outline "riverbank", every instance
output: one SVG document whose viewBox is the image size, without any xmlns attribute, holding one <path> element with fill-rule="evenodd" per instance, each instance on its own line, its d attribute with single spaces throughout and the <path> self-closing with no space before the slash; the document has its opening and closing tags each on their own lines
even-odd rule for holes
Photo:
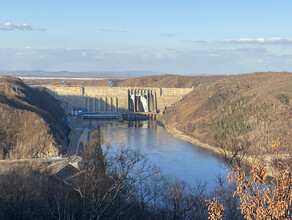
<svg viewBox="0 0 292 220">
<path fill-rule="evenodd" d="M 221 152 L 215 147 L 208 144 L 202 142 L 197 139 L 194 138 L 187 135 L 180 131 L 175 128 L 168 128 L 164 126 L 167 131 L 175 137 L 188 142 L 198 146 L 205 149 L 209 150 L 217 154 L 221 154 Z"/>
<path fill-rule="evenodd" d="M 164 127 L 168 133 L 169 133 L 173 136 L 184 141 L 186 141 L 197 146 L 207 150 L 211 151 L 216 154 L 223 156 L 222 152 L 219 151 L 218 148 L 217 148 L 206 143 L 204 143 L 199 140 L 189 136 L 175 128 L 176 127 L 169 128 L 166 124 L 165 125 L 161 119 L 163 115 L 159 115 L 156 122 L 157 124 L 158 125 Z"/>
<path fill-rule="evenodd" d="M 163 126 L 167 131 L 168 132 L 175 137 L 193 144 L 199 147 L 210 151 L 217 155 L 219 157 L 223 158 L 227 155 L 224 155 L 223 151 L 218 150 L 218 148 L 202 142 L 199 140 L 189 136 L 180 131 L 175 128 L 167 128 L 167 126 Z M 268 171 L 268 175 L 271 177 L 274 176 L 272 166 L 272 162 L 270 162 L 277 158 L 273 155 L 263 155 L 260 157 L 254 157 L 246 155 L 245 155 L 243 160 L 242 163 L 244 165 L 243 169 L 248 170 L 257 162 L 261 161 L 265 164 Z M 286 155 L 281 155 L 282 159 L 287 160 L 289 159 L 289 154 L 284 154 Z M 230 155 L 232 154 L 229 152 L 225 152 Z"/>
<path fill-rule="evenodd" d="M 194 138 L 187 135 L 180 131 L 175 128 L 169 128 L 166 126 L 163 127 L 171 134 L 175 137 L 193 144 L 199 147 L 210 151 L 217 155 L 219 157 L 223 158 L 226 156 L 223 151 L 220 151 L 217 147 L 209 145 L 209 144 L 201 142 L 200 140 Z M 260 158 L 257 158 L 249 156 L 245 156 L 242 162 L 243 166 L 244 164 L 244 169 L 248 169 L 257 161 L 262 161 L 264 160 L 262 159 L 267 157 Z M 231 152 L 226 151 L 227 155 L 231 155 Z M 265 159 L 264 161 L 267 162 Z M 269 158 L 271 158 L 270 155 Z"/>
</svg>

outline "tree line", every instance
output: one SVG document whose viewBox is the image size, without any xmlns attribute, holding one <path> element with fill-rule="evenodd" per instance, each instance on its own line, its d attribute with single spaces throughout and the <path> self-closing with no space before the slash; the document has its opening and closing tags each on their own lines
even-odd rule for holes
<svg viewBox="0 0 292 220">
<path fill-rule="evenodd" d="M 137 150 L 122 148 L 116 150 L 103 146 L 98 142 L 88 144 L 81 155 L 82 159 L 77 170 L 68 178 L 61 178 L 44 170 L 40 172 L 33 169 L 28 165 L 19 166 L 1 177 L 0 184 L 0 219 L 208 219 L 208 199 L 216 196 L 226 205 L 225 215 L 240 218 L 241 214 L 235 207 L 238 203 L 237 198 L 231 196 L 231 189 L 222 176 L 217 176 L 218 185 L 214 191 L 208 192 L 206 188 L 206 183 L 198 182 L 192 186 L 173 177 L 167 177 L 162 175 L 158 168 L 148 163 L 147 158 Z"/>
<path fill-rule="evenodd" d="M 292 199 L 292 176 L 289 168 L 285 167 L 280 155 L 276 152 L 272 177 L 268 177 L 268 170 L 262 162 L 255 163 L 249 174 L 245 173 L 241 167 L 232 168 L 227 178 L 230 184 L 228 184 L 225 177 L 219 174 L 216 179 L 217 186 L 209 192 L 206 187 L 206 183 L 198 182 L 191 186 L 180 180 L 162 175 L 158 168 L 148 163 L 147 158 L 138 151 L 121 147 L 116 151 L 97 142 L 87 144 L 81 156 L 81 161 L 78 168 L 69 177 L 50 174 L 45 168 L 41 171 L 33 169 L 28 165 L 21 165 L 2 175 L 0 179 L 0 219 L 122 219 L 171 219 L 175 220 L 184 219 L 291 219 Z M 273 142 L 273 148 L 278 149 L 279 142 Z"/>
</svg>

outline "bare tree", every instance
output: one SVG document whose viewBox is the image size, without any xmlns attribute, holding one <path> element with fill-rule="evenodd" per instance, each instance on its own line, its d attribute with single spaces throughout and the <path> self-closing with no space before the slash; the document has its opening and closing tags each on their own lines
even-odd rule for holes
<svg viewBox="0 0 292 220">
<path fill-rule="evenodd" d="M 115 212 L 109 212 L 110 209 L 121 210 L 116 215 L 122 215 L 124 211 L 122 206 L 126 207 L 131 199 L 131 192 L 138 182 L 148 178 L 154 171 L 153 167 L 148 164 L 144 156 L 140 152 L 129 149 L 122 148 L 115 152 L 111 151 L 109 154 L 109 148 L 103 147 L 101 146 L 100 142 L 94 142 L 86 146 L 82 155 L 83 161 L 83 167 L 78 174 L 73 177 L 70 183 L 79 194 L 82 199 L 83 212 L 84 218 L 97 219 L 105 218 L 108 214 L 111 215 Z"/>
<path fill-rule="evenodd" d="M 207 215 L 206 210 L 207 210 L 206 205 L 206 194 L 205 196 L 206 185 L 201 183 L 197 183 L 197 188 L 195 189 L 189 186 L 186 182 L 176 179 L 174 180 L 170 179 L 166 179 L 164 183 L 164 191 L 162 191 L 162 198 L 164 209 L 166 212 L 164 218 L 169 219 L 177 220 L 178 219 L 205 219 Z"/>
<path fill-rule="evenodd" d="M 224 207 L 224 215 L 223 215 L 225 219 L 242 219 L 243 217 L 238 208 L 239 203 L 239 199 L 237 196 L 233 196 L 234 191 L 236 190 L 236 186 L 234 185 L 229 185 L 226 177 L 221 175 L 222 174 L 218 174 L 216 180 L 216 187 L 210 194 L 212 199 L 213 197 L 217 198 L 218 202 L 220 202 Z"/>
<path fill-rule="evenodd" d="M 247 138 L 241 137 L 242 138 L 236 137 L 227 137 L 229 138 L 224 138 L 217 140 L 216 141 L 216 147 L 219 152 L 223 155 L 223 158 L 229 165 L 234 166 L 242 167 L 244 162 L 245 157 L 250 153 L 251 142 L 246 139 Z M 254 157 L 256 157 L 256 154 L 254 154 Z"/>
</svg>

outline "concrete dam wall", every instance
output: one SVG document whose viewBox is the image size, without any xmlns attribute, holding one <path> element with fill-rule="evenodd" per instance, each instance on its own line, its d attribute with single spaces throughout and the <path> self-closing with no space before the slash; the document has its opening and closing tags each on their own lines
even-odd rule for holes
<svg viewBox="0 0 292 220">
<path fill-rule="evenodd" d="M 156 113 L 163 112 L 166 107 L 170 106 L 181 99 L 187 94 L 193 90 L 192 88 L 145 88 L 113 87 L 79 87 L 57 86 L 45 85 L 47 86 L 43 86 L 46 90 L 49 93 L 58 100 L 60 100 L 67 114 L 70 114 L 73 109 L 86 108 L 89 112 L 104 111 L 113 111 L 121 113 L 147 112 L 152 113 Z"/>
</svg>

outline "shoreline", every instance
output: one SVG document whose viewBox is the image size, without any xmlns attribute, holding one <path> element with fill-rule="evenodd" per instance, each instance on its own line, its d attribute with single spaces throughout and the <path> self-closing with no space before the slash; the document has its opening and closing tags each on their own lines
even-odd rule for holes
<svg viewBox="0 0 292 220">
<path fill-rule="evenodd" d="M 165 129 L 171 134 L 175 137 L 182 140 L 186 141 L 195 145 L 203 149 L 206 149 L 218 154 L 222 155 L 222 152 L 221 152 L 215 147 L 208 144 L 202 142 L 197 139 L 194 138 L 187 135 L 175 128 L 168 128 L 164 126 Z"/>
<path fill-rule="evenodd" d="M 225 156 L 223 152 L 217 149 L 217 148 L 206 143 L 204 143 L 199 140 L 194 138 L 187 135 L 175 128 L 169 128 L 165 126 L 164 127 L 167 131 L 168 132 L 175 137 L 188 142 L 197 146 L 203 149 L 208 150 L 220 157 L 224 157 Z M 245 155 L 244 160 L 243 158 L 242 163 L 244 166 L 251 167 L 254 162 L 257 161 L 262 161 L 267 165 L 269 165 L 264 161 L 259 158 L 254 158 L 250 156 Z M 229 155 L 230 155 L 230 152 L 226 151 Z"/>
</svg>

